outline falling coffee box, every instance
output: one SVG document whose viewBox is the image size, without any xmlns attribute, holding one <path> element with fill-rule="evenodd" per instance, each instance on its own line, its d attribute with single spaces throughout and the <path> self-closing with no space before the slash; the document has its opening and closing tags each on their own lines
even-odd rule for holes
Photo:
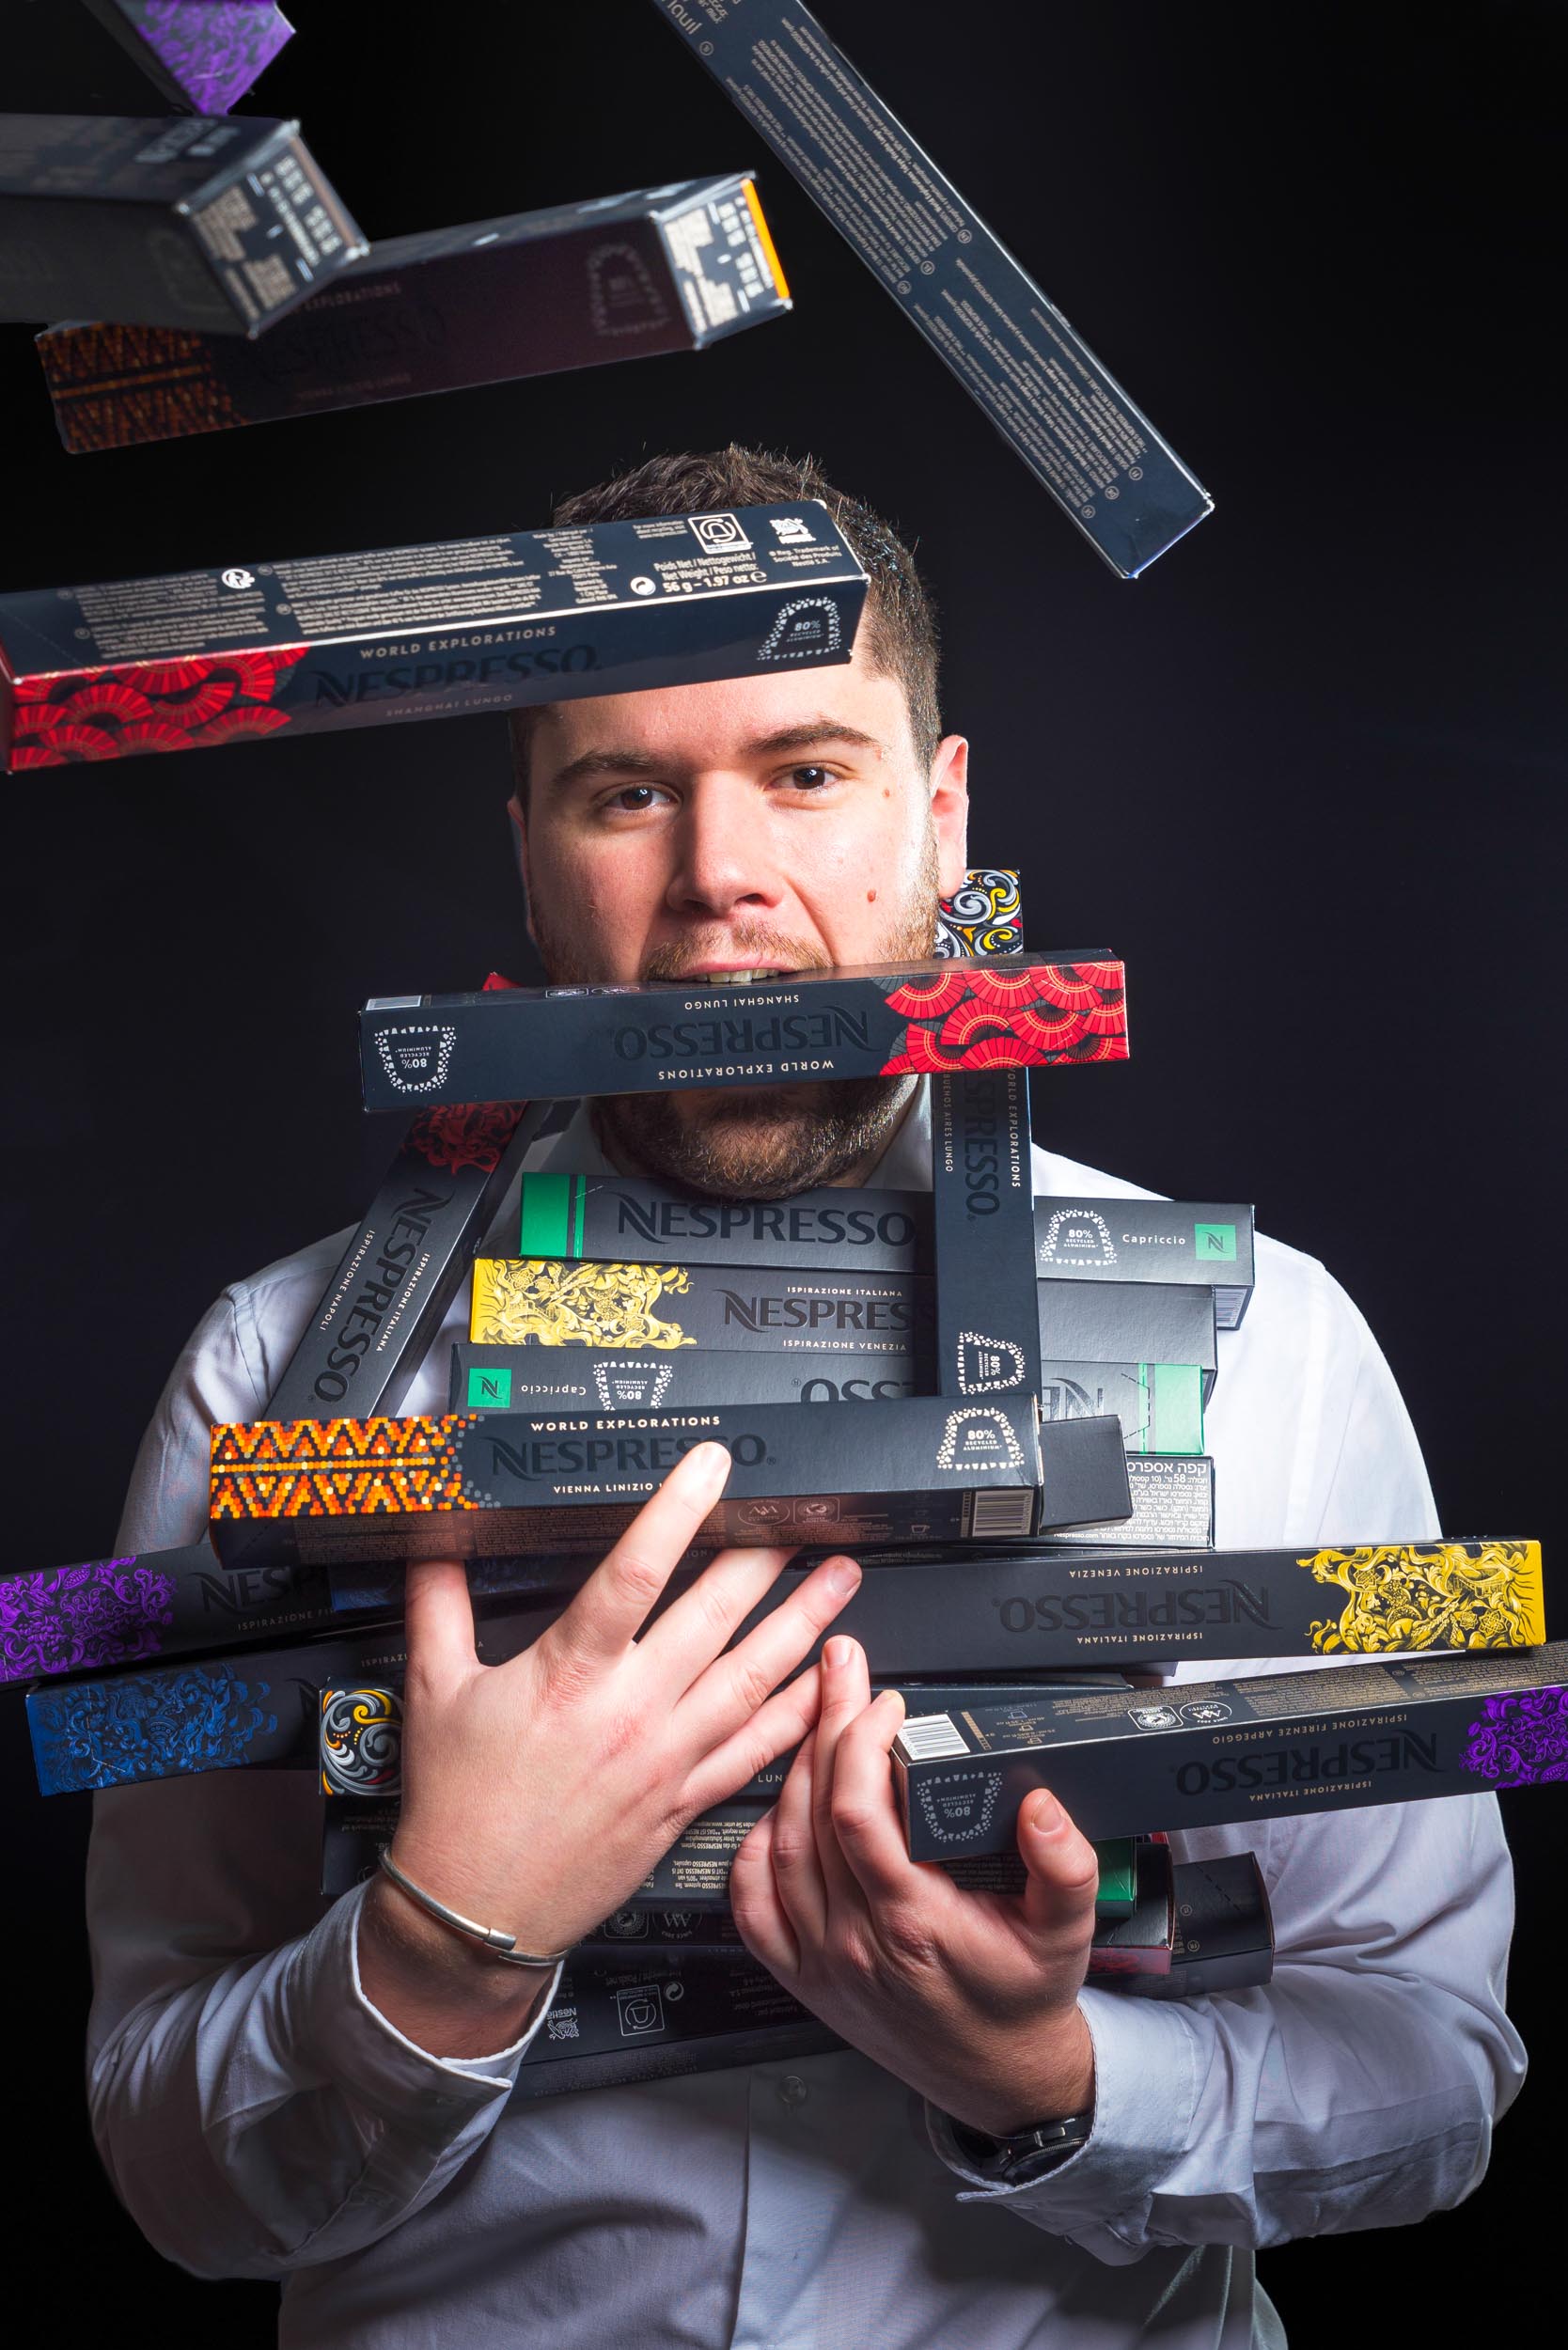
<svg viewBox="0 0 1568 2350">
<path fill-rule="evenodd" d="M 171 104 L 205 115 L 224 115 L 246 95 L 261 73 L 290 39 L 294 30 L 274 0 L 83 0 L 88 10 L 135 60 L 163 97 Z"/>
<path fill-rule="evenodd" d="M 165 576 L 0 595 L 0 761 L 17 770 L 440 716 L 847 663 L 865 592 L 865 573 L 822 503 L 808 502 L 468 537 L 442 543 L 262 562 L 237 552 L 219 566 Z M 487 1080 L 448 1090 L 409 1068 L 406 1021 L 397 1067 L 413 1081 L 388 1081 L 385 1107 L 577 1094 L 579 1085 L 494 1086 Z"/>
<path fill-rule="evenodd" d="M 299 122 L 258 118 L 0 114 L 0 318 L 42 323 L 54 319 L 99 318 L 234 336 L 259 335 L 369 246 L 301 139 Z M 82 647 L 66 633 L 71 666 L 82 666 Z"/>
<path fill-rule="evenodd" d="M 1568 1778 L 1568 1642 L 1518 1653 L 1387 1661 L 1137 1692 L 1043 1698 L 1034 1710 L 989 1708 L 980 1690 L 970 1706 L 907 1720 L 893 1744 L 894 1771 L 912 1856 L 920 1860 L 1011 1848 L 1023 1796 L 1046 1784 L 1090 1840 L 1515 1788 Z"/>
<path fill-rule="evenodd" d="M 106 449 L 679 351 L 694 351 L 788 311 L 791 301 L 751 179 L 729 175 L 384 240 L 258 342 L 105 322 L 54 327 L 37 339 L 63 444 L 73 452 Z"/>
<path fill-rule="evenodd" d="M 360 1049 L 364 1104 L 368 1112 L 451 1100 L 562 1097 L 1123 1060 L 1128 1055 L 1123 965 L 1104 953 L 1025 951 L 1006 963 L 936 958 L 792 974 L 747 985 L 680 981 L 372 998 L 360 1014 Z"/>
</svg>

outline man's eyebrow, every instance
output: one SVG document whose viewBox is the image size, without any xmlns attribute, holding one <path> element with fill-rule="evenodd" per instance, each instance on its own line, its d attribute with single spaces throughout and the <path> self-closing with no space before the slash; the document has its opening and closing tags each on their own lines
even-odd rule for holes
<svg viewBox="0 0 1568 2350">
<path fill-rule="evenodd" d="M 892 747 L 881 738 L 826 714 L 750 740 L 740 746 L 740 757 L 750 759 L 779 756 L 834 743 L 884 755 Z M 613 747 L 586 751 L 548 778 L 547 789 L 563 792 L 575 785 L 607 776 L 654 777 L 669 771 L 669 760 L 637 749 Z"/>
</svg>

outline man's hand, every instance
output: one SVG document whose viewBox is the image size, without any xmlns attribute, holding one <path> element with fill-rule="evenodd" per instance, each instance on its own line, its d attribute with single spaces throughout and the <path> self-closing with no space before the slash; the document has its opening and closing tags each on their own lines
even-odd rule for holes
<svg viewBox="0 0 1568 2350">
<path fill-rule="evenodd" d="M 478 1663 L 464 1569 L 454 1559 L 409 1564 L 402 1803 L 391 1856 L 412 1881 L 466 1917 L 514 1934 L 522 1950 L 547 1952 L 569 1946 L 618 1908 L 696 1814 L 725 1799 L 801 1738 L 817 1714 L 817 1672 L 780 1689 L 860 1581 L 851 1559 L 829 1559 L 728 1654 L 725 1644 L 776 1582 L 789 1553 L 758 1549 L 724 1551 L 639 1638 L 645 1621 L 725 1485 L 730 1456 L 711 1442 L 684 1456 L 558 1619 L 523 1653 L 498 1668 Z M 379 1876 L 367 1898 L 360 1968 L 368 1996 L 410 2039 L 440 2055 L 481 2055 L 519 2036 L 549 1976 L 504 1965 L 431 1919 Z"/>
<path fill-rule="evenodd" d="M 888 1756 L 904 1711 L 896 1691 L 870 1701 L 866 1659 L 857 1642 L 840 1635 L 824 1651 L 820 1720 L 792 1767 L 776 1806 L 752 1831 L 732 1864 L 729 1897 L 745 1945 L 793 1995 L 845 2039 L 962 2123 L 998 2135 L 1090 2107 L 1093 2093 L 1092 2046 L 1077 2000 L 1088 1965 L 1098 1882 L 1095 1853 L 1048 1792 L 1034 1793 L 1021 1809 L 1018 1839 L 1028 1879 L 1019 1899 L 961 1891 L 937 1865 L 912 1863 L 896 1811 Z"/>
</svg>

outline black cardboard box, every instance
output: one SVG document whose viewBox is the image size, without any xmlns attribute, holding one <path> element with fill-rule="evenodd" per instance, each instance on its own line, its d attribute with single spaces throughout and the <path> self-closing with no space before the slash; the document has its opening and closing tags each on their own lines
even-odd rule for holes
<svg viewBox="0 0 1568 2350">
<path fill-rule="evenodd" d="M 431 1110 L 415 1118 L 269 1401 L 269 1413 L 278 1419 L 331 1415 L 348 1403 L 362 1417 L 396 1410 L 472 1262 L 473 1255 L 551 1105 L 494 1102 Z"/>
<path fill-rule="evenodd" d="M 1030 471 L 1117 573 L 1134 577 L 1212 510 L 1213 500 L 1058 310 L 799 0 L 654 0 L 654 5 L 795 177 Z"/>
<path fill-rule="evenodd" d="M 372 998 L 360 1014 L 360 1055 L 365 1108 L 373 1111 L 449 1099 L 510 1099 L 526 1084 L 533 1098 L 721 1087 L 1126 1058 L 1124 969 L 1113 957 L 1025 951 L 1006 963 L 939 958 L 800 974 L 769 983 L 604 985 Z M 6 604 L 0 599 L 0 640 L 4 639 Z M 625 685 L 672 682 L 627 678 Z"/>
<path fill-rule="evenodd" d="M 1224 1659 L 1373 1653 L 1395 1649 L 1526 1649 L 1543 1642 L 1547 1631 L 1540 1545 L 1528 1541 L 1371 1543 L 1356 1547 L 1132 1553 L 1067 1543 L 996 1546 L 947 1559 L 888 1563 L 867 1558 L 862 1582 L 828 1630 L 858 1637 L 878 1678 L 950 1676 L 957 1659 L 970 1674 L 1027 1674 L 1197 1657 Z M 792 1564 L 738 1637 L 794 1589 L 809 1568 Z"/>
<path fill-rule="evenodd" d="M 699 1196 L 632 1177 L 581 1175 L 542 1171 L 523 1178 L 516 1252 L 519 1259 L 577 1259 L 727 1265 L 763 1264 L 772 1269 L 930 1273 L 929 1204 L 917 1194 L 837 1186 L 809 1190 L 779 1201 L 735 1200 Z"/>
<path fill-rule="evenodd" d="M 913 1856 L 923 1859 L 1010 1848 L 1022 1798 L 1036 1786 L 1049 1785 L 1085 1835 L 1094 1839 L 1523 1787 L 1563 1777 L 1568 1745 L 1568 1642 L 1528 1652 L 1360 1663 L 1332 1669 L 1173 1686 L 1125 1697 L 1102 1693 L 1043 1699 L 1030 1720 L 1008 1708 L 996 1719 L 983 1703 L 906 1722 L 894 1744 L 894 1769 Z"/>
<path fill-rule="evenodd" d="M 87 9 L 135 60 L 168 103 L 205 115 L 223 115 L 240 102 L 291 37 L 293 28 L 274 0 L 84 0 Z"/>
<path fill-rule="evenodd" d="M 186 1653 L 219 1651 L 270 1637 L 275 1638 L 332 1624 L 333 1602 L 324 1571 L 302 1560 L 284 1560 L 228 1569 L 206 1541 L 190 1546 L 0 1575 L 0 1684 L 105 1671 Z"/>
<path fill-rule="evenodd" d="M 1266 1985 L 1272 1978 L 1275 1952 L 1271 1911 L 1265 1884 L 1255 1856 L 1246 1853 L 1176 1864 L 1173 1888 L 1174 1928 L 1170 1969 L 1165 1976 L 1137 1976 L 1123 1987 L 1137 1997 L 1194 1998 Z"/>
<path fill-rule="evenodd" d="M 719 1353 L 705 1349 L 667 1349 L 646 1355 L 589 1349 L 486 1346 L 462 1341 L 454 1343 L 448 1401 L 451 1411 L 584 1409 L 604 1411 L 726 1403 L 810 1403 L 890 1401 L 933 1390 L 930 1365 L 912 1355 L 824 1351 Z"/>
<path fill-rule="evenodd" d="M 1217 1360 L 1213 1292 L 1206 1288 L 1148 1283 L 1119 1285 L 1043 1278 L 1036 1285 L 1042 1355 L 1059 1361 L 1197 1364 L 1205 1374 L 1204 1400 L 1212 1391 Z"/>
<path fill-rule="evenodd" d="M 0 114 L 0 318 L 41 323 L 55 319 L 102 318 L 234 336 L 257 336 L 369 247 L 300 137 L 299 122 L 258 118 Z"/>
<path fill-rule="evenodd" d="M 933 1078 L 931 1104 L 933 1188 L 932 1217 L 938 1391 L 956 1396 L 1042 1392 L 1039 1302 L 1029 1293 L 1033 1271 L 1033 1188 L 1027 1071 L 999 1068 Z"/>
<path fill-rule="evenodd" d="M 1129 1198 L 1105 1198 L 1065 1195 L 1035 1202 L 1036 1272 L 1054 1282 L 1187 1285 L 1212 1289 L 1217 1328 L 1236 1328 L 1243 1320 L 1254 1285 L 1253 1210 L 1249 1205 Z"/>
<path fill-rule="evenodd" d="M 471 537 L 452 541 L 199 570 L 161 577 L 0 595 L 0 756 L 14 771 L 337 728 L 397 723 L 848 661 L 865 591 L 865 574 L 820 501 Z M 442 1085 L 443 1055 L 434 1040 L 427 1067 L 414 1071 L 401 1045 L 383 1107 L 576 1094 L 580 1086 Z M 275 1040 L 259 1033 L 256 1050 L 274 1051 Z"/>
<path fill-rule="evenodd" d="M 597 1961 L 574 1954 L 538 2034 L 525 2055 L 510 2096 L 520 2100 L 824 2053 L 844 2044 L 743 1951 L 733 1958 L 668 1952 L 630 1951 Z"/>
<path fill-rule="evenodd" d="M 706 1440 L 727 1445 L 733 1462 L 726 1492 L 704 1523 L 696 1545 L 996 1540 L 1082 1521 L 1126 1489 L 1119 1423 L 1109 1419 L 1059 1422 L 1039 1431 L 1032 1397 L 953 1405 L 948 1399 L 911 1398 L 844 1415 L 766 1405 L 621 1414 L 426 1416 L 402 1419 L 231 1423 L 214 1427 L 211 1488 L 212 1537 L 222 1557 L 239 1562 L 295 1556 L 326 1561 L 362 1547 L 387 1558 L 606 1548 L 684 1451 Z"/>
<path fill-rule="evenodd" d="M 105 449 L 678 351 L 694 351 L 790 309 L 789 292 L 750 177 L 728 175 L 384 240 L 258 342 L 100 322 L 53 328 L 37 339 L 62 440 L 71 452 Z"/>
</svg>

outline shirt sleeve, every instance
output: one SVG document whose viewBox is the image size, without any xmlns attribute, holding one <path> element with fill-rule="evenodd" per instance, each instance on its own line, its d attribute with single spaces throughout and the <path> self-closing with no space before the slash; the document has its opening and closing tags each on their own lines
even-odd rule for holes
<svg viewBox="0 0 1568 2350">
<path fill-rule="evenodd" d="M 525 2036 L 494 2055 L 476 2060 L 435 2058 L 406 2038 L 369 2002 L 359 1979 L 356 1941 L 363 1887 L 326 1908 L 318 1890 L 321 1817 L 312 1774 L 240 1770 L 106 1791 L 96 1797 L 86 1895 L 95 1984 L 86 2058 L 91 2118 L 99 2151 L 121 2201 L 158 2250 L 202 2277 L 271 2277 L 362 2248 L 430 2201 L 479 2148 L 498 2118 L 549 1997 Z M 165 1547 L 199 1539 L 205 1518 L 209 1422 L 257 1414 L 269 1384 L 251 1298 L 242 1290 L 220 1298 L 186 1345 L 143 1442 L 120 1532 L 121 1548 Z"/>
<path fill-rule="evenodd" d="M 1298 1817 L 1171 1836 L 1175 1860 L 1254 1850 L 1269 1888 L 1277 1938 L 1276 1972 L 1268 1987 L 1165 2005 L 1087 1987 L 1080 1997 L 1096 2059 L 1095 2113 L 1087 2145 L 1035 2186 L 993 2187 L 965 2168 L 944 2115 L 928 2116 L 934 2149 L 967 2186 L 960 2200 L 999 2200 L 1022 2218 L 1114 2265 L 1135 2261 L 1152 2245 L 1270 2246 L 1299 2235 L 1403 2224 L 1460 2201 L 1483 2175 L 1494 2119 L 1510 2105 L 1524 2077 L 1524 2051 L 1503 2007 L 1513 1915 L 1513 1873 L 1495 1796 L 1482 1795 Z M 1418 1538 L 1435 1516 L 1422 1460 L 1394 1381 L 1362 1318 L 1322 1274 L 1315 1457 L 1292 1464 L 1297 1525 L 1309 1518 L 1311 1542 L 1352 1540 L 1381 1527 Z"/>
</svg>

